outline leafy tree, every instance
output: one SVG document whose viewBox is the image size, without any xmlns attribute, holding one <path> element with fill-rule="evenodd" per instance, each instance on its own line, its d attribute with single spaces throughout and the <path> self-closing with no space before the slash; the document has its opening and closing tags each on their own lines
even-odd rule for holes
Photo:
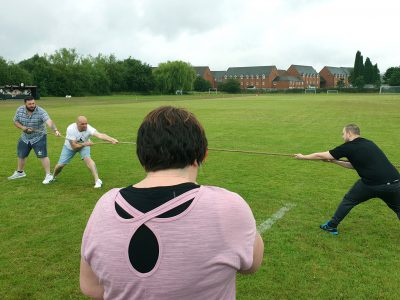
<svg viewBox="0 0 400 300">
<path fill-rule="evenodd" d="M 77 53 L 75 49 L 69 49 L 63 48 L 56 51 L 54 54 L 50 55 L 48 59 L 51 64 L 53 68 L 53 73 L 54 83 L 52 86 L 50 91 L 51 95 L 60 96 L 71 94 L 76 96 L 80 96 L 84 94 L 84 82 L 82 82 L 82 74 L 80 72 L 78 65 L 81 61 L 81 57 Z"/>
<path fill-rule="evenodd" d="M 91 56 L 81 58 L 80 62 L 75 66 L 76 75 L 80 82 L 79 84 L 80 92 L 85 95 L 89 94 L 94 95 L 104 95 L 110 93 L 110 88 L 111 84 L 104 67 L 104 65 L 98 63 L 97 59 Z"/>
<path fill-rule="evenodd" d="M 111 81 L 107 73 L 106 66 L 106 65 L 102 59 L 101 61 L 98 57 L 102 55 L 98 55 L 96 58 L 92 58 L 93 77 L 94 80 L 92 86 L 92 94 L 101 95 L 110 94 L 111 92 Z"/>
<path fill-rule="evenodd" d="M 377 64 L 373 65 L 369 57 L 367 57 L 364 65 L 363 61 L 363 57 L 360 51 L 357 51 L 355 59 L 353 71 L 350 75 L 349 79 L 353 85 L 357 87 L 362 87 L 366 84 L 373 84 L 380 87 L 380 72 Z"/>
<path fill-rule="evenodd" d="M 392 78 L 392 76 L 394 72 L 395 74 L 396 70 L 400 70 L 400 66 L 398 67 L 391 67 L 387 69 L 383 76 L 383 79 L 384 83 L 389 83 L 391 76 Z"/>
<path fill-rule="evenodd" d="M 46 96 L 50 94 L 49 91 L 52 90 L 52 86 L 55 85 L 53 68 L 46 56 L 40 56 L 36 53 L 34 56 L 26 60 L 20 61 L 19 65 L 33 75 L 33 85 L 37 85 L 40 89 L 42 96 Z"/>
<path fill-rule="evenodd" d="M 379 69 L 377 64 L 376 63 L 373 67 L 373 73 L 372 71 L 373 77 L 372 75 L 373 80 L 373 84 L 377 85 L 375 86 L 380 86 L 381 84 L 380 70 Z"/>
<path fill-rule="evenodd" d="M 130 57 L 123 61 L 123 78 L 127 91 L 147 92 L 151 91 L 154 87 L 154 80 L 152 72 L 152 68 L 148 65 L 141 62 Z"/>
<path fill-rule="evenodd" d="M 372 84 L 374 82 L 373 73 L 373 66 L 368 56 L 365 61 L 364 70 L 364 79 L 366 84 Z"/>
<path fill-rule="evenodd" d="M 354 81 L 353 85 L 359 88 L 361 88 L 365 85 L 365 81 L 363 76 L 358 76 Z"/>
<path fill-rule="evenodd" d="M 111 92 L 123 92 L 128 90 L 126 82 L 124 80 L 124 64 L 122 61 L 118 61 L 114 55 L 106 56 L 99 54 L 96 58 L 96 64 L 101 65 L 104 67 L 107 77 L 110 82 L 110 88 Z"/>
<path fill-rule="evenodd" d="M 3 85 L 8 84 L 8 65 L 6 61 L 1 57 L 0 58 L 0 85 Z"/>
<path fill-rule="evenodd" d="M 0 58 L 0 84 L 3 85 L 18 85 L 21 83 L 28 85 L 32 84 L 33 81 L 32 76 L 28 71 L 22 68 L 17 64 L 15 64 L 12 62 L 6 62 L 1 56 Z"/>
<path fill-rule="evenodd" d="M 353 83 L 355 86 L 355 82 L 360 76 L 364 76 L 364 69 L 363 56 L 362 56 L 360 51 L 357 51 L 355 59 L 353 71 L 352 78 L 355 81 Z"/>
<path fill-rule="evenodd" d="M 50 55 L 49 59 L 51 63 L 52 63 L 56 65 L 67 67 L 65 66 L 73 66 L 79 63 L 81 58 L 81 57 L 76 51 L 76 49 L 72 49 L 62 48 L 58 50 L 56 50 L 54 54 Z"/>
<path fill-rule="evenodd" d="M 240 83 L 238 80 L 234 79 L 227 79 L 223 84 L 221 88 L 220 89 L 228 93 L 240 93 L 241 89 L 240 88 Z"/>
<path fill-rule="evenodd" d="M 8 81 L 9 79 L 10 84 L 18 84 L 23 83 L 26 85 L 32 85 L 33 83 L 32 75 L 26 70 L 21 67 L 17 64 L 15 64 L 11 63 L 8 68 L 9 72 Z"/>
<path fill-rule="evenodd" d="M 392 73 L 390 78 L 388 82 L 390 86 L 400 86 L 400 68 L 395 68 Z"/>
<path fill-rule="evenodd" d="M 154 80 L 151 67 L 137 60 L 130 58 L 123 61 L 118 61 L 114 55 L 106 56 L 100 54 L 96 57 L 88 56 L 85 57 L 78 54 L 75 49 L 71 49 L 61 48 L 51 55 L 43 57 L 36 55 L 29 59 L 22 61 L 19 65 L 25 70 L 32 73 L 34 83 L 41 88 L 42 95 L 46 95 L 63 96 L 67 94 L 71 94 L 76 96 L 89 95 L 102 95 L 114 92 L 141 91 L 146 92 L 154 88 Z"/>
<path fill-rule="evenodd" d="M 165 63 L 160 63 L 158 67 L 155 69 L 154 73 L 157 89 L 163 93 L 174 93 L 178 90 L 183 90 L 187 91 L 192 90 L 194 81 L 196 77 L 196 73 L 192 66 L 188 63 L 181 61 L 169 61 Z"/>
<path fill-rule="evenodd" d="M 211 87 L 211 83 L 207 80 L 206 80 L 202 77 L 201 76 L 197 76 L 194 82 L 194 90 L 197 91 L 201 92 L 208 91 Z"/>
</svg>

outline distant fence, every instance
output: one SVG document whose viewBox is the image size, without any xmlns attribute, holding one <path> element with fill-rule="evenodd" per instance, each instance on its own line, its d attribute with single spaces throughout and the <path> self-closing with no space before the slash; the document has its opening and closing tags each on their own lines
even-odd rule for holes
<svg viewBox="0 0 400 300">
<path fill-rule="evenodd" d="M 304 94 L 304 89 L 276 89 L 273 88 L 269 89 L 261 89 L 245 90 L 241 90 L 241 93 L 250 94 L 300 94 Z M 341 93 L 379 93 L 380 88 L 376 88 L 336 88 L 340 94 Z M 326 94 L 328 90 L 332 90 L 332 88 L 317 88 L 315 93 L 319 93 Z"/>
</svg>

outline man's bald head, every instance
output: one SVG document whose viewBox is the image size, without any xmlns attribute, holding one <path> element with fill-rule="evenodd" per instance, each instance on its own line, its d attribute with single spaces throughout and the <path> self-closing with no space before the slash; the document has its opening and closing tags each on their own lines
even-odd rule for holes
<svg viewBox="0 0 400 300">
<path fill-rule="evenodd" d="M 78 116 L 76 123 L 79 131 L 82 132 L 82 131 L 86 131 L 87 129 L 87 124 L 88 126 L 87 119 L 85 116 Z"/>
<path fill-rule="evenodd" d="M 78 116 L 77 119 L 77 123 L 84 122 L 88 123 L 87 122 L 87 118 L 84 116 Z"/>
</svg>

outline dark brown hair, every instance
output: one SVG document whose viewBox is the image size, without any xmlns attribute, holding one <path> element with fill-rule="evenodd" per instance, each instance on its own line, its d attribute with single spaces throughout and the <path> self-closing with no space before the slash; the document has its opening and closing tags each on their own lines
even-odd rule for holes
<svg viewBox="0 0 400 300">
<path fill-rule="evenodd" d="M 26 96 L 28 97 L 24 98 L 24 103 L 26 103 L 28 101 L 35 100 L 34 97 L 30 96 Z"/>
<path fill-rule="evenodd" d="M 137 140 L 137 155 L 140 162 L 147 172 L 154 171 L 183 168 L 193 164 L 195 161 L 200 165 L 205 158 L 208 144 L 204 129 L 200 123 L 192 113 L 184 109 L 170 106 L 162 106 L 150 112 L 145 118 L 138 131 Z"/>
</svg>

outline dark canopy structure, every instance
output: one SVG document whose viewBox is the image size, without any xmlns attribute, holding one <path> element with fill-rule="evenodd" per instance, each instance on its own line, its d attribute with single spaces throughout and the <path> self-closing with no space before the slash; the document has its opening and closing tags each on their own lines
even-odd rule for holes
<svg viewBox="0 0 400 300">
<path fill-rule="evenodd" d="M 39 87 L 35 86 L 25 86 L 21 84 L 22 85 L 10 85 L 0 86 L 0 98 L 1 100 L 14 99 L 23 99 L 29 96 L 33 96 L 36 99 L 40 99 Z"/>
</svg>

